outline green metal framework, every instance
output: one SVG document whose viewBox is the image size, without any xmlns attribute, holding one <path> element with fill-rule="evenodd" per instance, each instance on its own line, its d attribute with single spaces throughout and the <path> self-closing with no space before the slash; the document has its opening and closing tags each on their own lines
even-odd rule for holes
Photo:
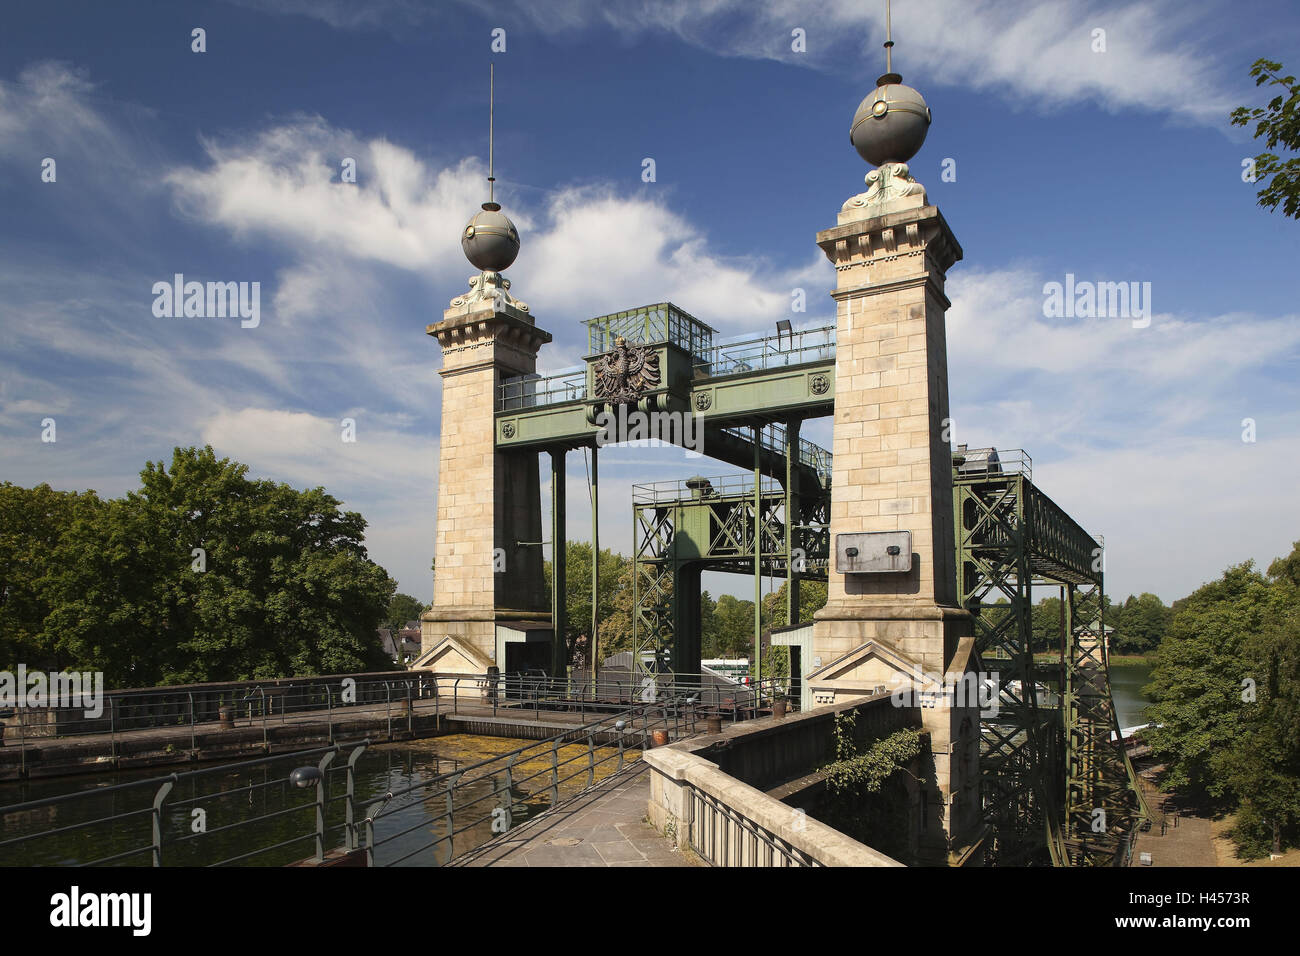
<svg viewBox="0 0 1300 956">
<path fill-rule="evenodd" d="M 700 573 L 706 569 L 753 574 L 758 553 L 758 576 L 785 577 L 792 624 L 797 616 L 797 589 L 800 579 L 826 581 L 829 549 L 829 488 L 818 483 L 811 494 L 787 494 L 787 488 L 772 480 L 759 481 L 756 495 L 754 479 L 738 475 L 633 486 L 634 534 L 634 629 L 639 661 L 648 655 L 662 661 L 664 652 L 671 654 L 666 663 L 676 672 L 698 671 L 701 652 L 699 626 Z M 786 520 L 788 513 L 796 516 L 793 525 Z"/>
<path fill-rule="evenodd" d="M 998 707 L 981 718 L 981 784 L 986 817 L 994 832 L 992 853 L 999 864 L 1099 865 L 1123 862 L 1136 824 L 1149 815 L 1121 745 L 1109 685 L 1104 643 L 1095 637 L 1102 618 L 1102 546 L 1032 483 L 1030 458 L 1021 451 L 998 454 L 983 449 L 954 455 L 954 498 L 959 600 L 972 614 L 981 669 L 997 676 Z M 1061 640 L 1053 662 L 1035 662 L 1032 615 L 1034 585 L 1061 587 L 1064 596 Z"/>
</svg>

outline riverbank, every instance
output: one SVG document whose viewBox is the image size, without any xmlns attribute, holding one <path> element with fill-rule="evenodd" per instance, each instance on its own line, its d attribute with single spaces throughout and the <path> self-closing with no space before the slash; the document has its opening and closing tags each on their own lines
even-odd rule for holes
<svg viewBox="0 0 1300 956">
<path fill-rule="evenodd" d="M 1154 663 L 1154 654 L 1150 653 L 1144 654 L 1124 654 L 1110 653 L 1107 659 L 1110 667 L 1127 667 L 1142 666 L 1151 667 Z"/>
</svg>

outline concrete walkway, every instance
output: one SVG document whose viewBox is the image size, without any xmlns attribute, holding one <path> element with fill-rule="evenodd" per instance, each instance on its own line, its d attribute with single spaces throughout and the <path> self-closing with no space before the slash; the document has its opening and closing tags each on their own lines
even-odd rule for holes
<svg viewBox="0 0 1300 956">
<path fill-rule="evenodd" d="M 457 859 L 450 865 L 476 867 L 675 867 L 700 865 L 691 854 L 680 851 L 646 822 L 650 777 L 649 766 L 639 760 L 633 767 L 596 785 L 593 789 L 556 808 L 537 817 L 497 839 Z"/>
</svg>

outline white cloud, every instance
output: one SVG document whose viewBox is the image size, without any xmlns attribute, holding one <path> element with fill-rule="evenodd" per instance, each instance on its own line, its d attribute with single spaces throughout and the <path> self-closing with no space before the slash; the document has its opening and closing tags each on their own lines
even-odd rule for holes
<svg viewBox="0 0 1300 956">
<path fill-rule="evenodd" d="M 909 81 L 971 87 L 1039 110 L 1076 102 L 1096 102 L 1107 108 L 1167 112 L 1191 122 L 1222 125 L 1235 102 L 1217 70 L 1218 59 L 1206 37 L 1222 34 L 1222 27 L 1206 22 L 1210 7 L 1169 0 L 1139 0 L 1127 3 L 1092 0 L 1037 0 L 1032 5 L 1001 0 L 927 0 L 894 9 L 895 65 Z M 718 55 L 774 60 L 844 74 L 883 73 L 884 4 L 859 0 L 670 0 L 651 4 L 638 0 L 557 0 L 543 5 L 527 0 L 458 0 L 494 26 L 524 22 L 561 43 L 584 31 L 610 28 L 629 38 L 668 33 Z M 414 23 L 434 21 L 448 12 L 433 5 L 421 9 L 406 0 L 383 0 L 363 7 L 331 0 L 238 0 L 267 12 L 314 16 L 340 29 L 388 27 L 399 35 Z M 793 53 L 791 30 L 806 30 L 806 53 Z M 1093 52 L 1093 30 L 1105 30 L 1105 52 Z"/>
<path fill-rule="evenodd" d="M 476 159 L 465 159 L 450 168 L 434 169 L 405 149 L 383 141 L 364 142 L 314 117 L 269 129 L 245 143 L 204 142 L 210 166 L 173 170 L 167 177 L 182 211 L 240 236 L 261 235 L 284 247 L 298 262 L 283 274 L 275 302 L 289 320 L 335 302 L 339 293 L 355 301 L 360 293 L 343 285 L 366 285 L 365 264 L 389 265 L 425 279 L 432 277 L 447 296 L 459 293 L 471 269 L 459 245 L 460 230 L 483 196 L 483 170 Z M 593 316 L 639 304 L 671 300 L 711 322 L 733 323 L 737 332 L 788 313 L 792 288 L 826 286 L 834 272 L 818 252 L 797 270 L 776 270 L 758 257 L 726 259 L 709 252 L 707 235 L 663 201 L 620 193 L 606 185 L 555 190 L 543 208 L 535 210 L 521 198 L 507 209 L 520 228 L 525 250 L 510 273 L 516 294 L 529 303 L 545 327 L 550 316 Z M 345 154 L 358 158 L 358 184 L 338 183 L 338 159 Z M 573 347 L 570 337 L 580 331 L 563 328 L 555 351 Z"/>
<path fill-rule="evenodd" d="M 610 187 L 568 188 L 553 195 L 546 211 L 545 226 L 533 237 L 515 270 L 518 290 L 557 314 L 599 315 L 637 305 L 670 300 L 714 326 L 733 326 L 728 331 L 750 329 L 789 314 L 792 288 L 800 285 L 823 286 L 833 275 L 833 269 L 819 252 L 803 269 L 775 271 L 758 257 L 727 259 L 710 252 L 708 235 L 664 203 L 641 196 L 621 196 Z"/>
<path fill-rule="evenodd" d="M 363 142 L 349 132 L 331 127 L 317 116 L 270 128 L 249 141 L 221 142 L 206 138 L 203 144 L 212 164 L 203 169 L 177 168 L 165 177 L 183 214 L 230 230 L 238 236 L 260 234 L 290 243 L 305 254 L 334 254 L 434 274 L 442 273 L 464 260 L 459 245 L 460 229 L 482 196 L 484 176 L 477 160 L 468 158 L 453 168 L 431 171 L 411 151 L 379 139 Z M 357 183 L 343 183 L 340 176 L 343 158 L 357 160 Z"/>
<path fill-rule="evenodd" d="M 1294 504 L 1295 449 L 1300 442 L 1300 418 L 1294 411 L 1300 386 L 1286 373 L 1300 358 L 1300 323 L 1297 316 L 1270 318 L 1236 313 L 1202 320 L 1156 314 L 1149 329 L 1135 329 L 1127 318 L 1045 319 L 1041 289 L 1047 277 L 1022 270 L 956 273 L 948 285 L 953 304 L 948 316 L 950 396 L 957 442 L 1025 449 L 1033 456 L 1034 482 L 1088 530 L 1106 537 L 1108 590 L 1119 595 L 1150 590 L 1169 600 L 1183 596 L 1228 565 L 1253 557 L 1265 565 L 1300 536 L 1300 509 Z M 1256 417 L 1262 434 L 1255 444 L 1241 442 L 1241 418 Z"/>
<path fill-rule="evenodd" d="M 1035 482 L 1091 532 L 1104 535 L 1106 550 L 1106 590 L 1115 598 L 1148 590 L 1168 601 L 1185 596 L 1201 584 L 1219 577 L 1226 567 L 1251 559 L 1264 569 L 1274 558 L 1288 554 L 1300 534 L 1300 509 L 1295 502 L 1296 441 L 1300 439 L 1300 421 L 1293 415 L 1267 423 L 1283 430 L 1253 444 L 1242 442 L 1238 432 L 1218 440 L 1171 437 L 1144 445 L 1119 449 L 1087 449 L 1059 460 L 1034 464 Z"/>
</svg>

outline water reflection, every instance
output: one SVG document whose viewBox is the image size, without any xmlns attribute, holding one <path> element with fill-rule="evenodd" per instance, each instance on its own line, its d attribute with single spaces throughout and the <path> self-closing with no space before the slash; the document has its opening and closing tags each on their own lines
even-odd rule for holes
<svg viewBox="0 0 1300 956">
<path fill-rule="evenodd" d="M 507 790 L 504 761 L 474 769 L 483 759 L 524 747 L 529 741 L 452 734 L 441 738 L 371 746 L 356 761 L 356 799 L 362 803 L 450 773 L 462 772 L 452 795 L 455 827 L 448 827 L 448 793 L 440 783 L 399 797 L 379 812 L 374 825 L 377 865 L 432 865 L 473 848 L 493 836 L 493 822 L 518 825 L 549 805 L 552 786 L 549 749 L 510 768 L 513 787 Z M 162 817 L 164 865 L 283 865 L 310 857 L 315 851 L 316 790 L 291 787 L 287 776 L 297 766 L 318 761 L 319 755 L 309 759 L 282 757 L 266 764 L 183 777 L 167 796 Z M 110 862 L 120 865 L 151 865 L 152 804 L 159 791 L 157 769 L 0 785 L 0 807 L 75 792 L 86 796 L 53 806 L 0 815 L 0 841 L 56 829 L 60 831 L 13 847 L 0 847 L 0 865 L 12 866 Z M 343 749 L 326 769 L 326 850 L 344 845 L 346 765 L 350 749 Z M 614 770 L 618 761 L 608 760 L 589 774 L 585 744 L 560 747 L 561 772 L 560 795 L 565 796 Z M 110 786 L 133 783 L 137 785 L 100 793 Z M 76 824 L 112 817 L 81 829 Z M 597 750 L 596 760 L 615 751 Z"/>
</svg>

